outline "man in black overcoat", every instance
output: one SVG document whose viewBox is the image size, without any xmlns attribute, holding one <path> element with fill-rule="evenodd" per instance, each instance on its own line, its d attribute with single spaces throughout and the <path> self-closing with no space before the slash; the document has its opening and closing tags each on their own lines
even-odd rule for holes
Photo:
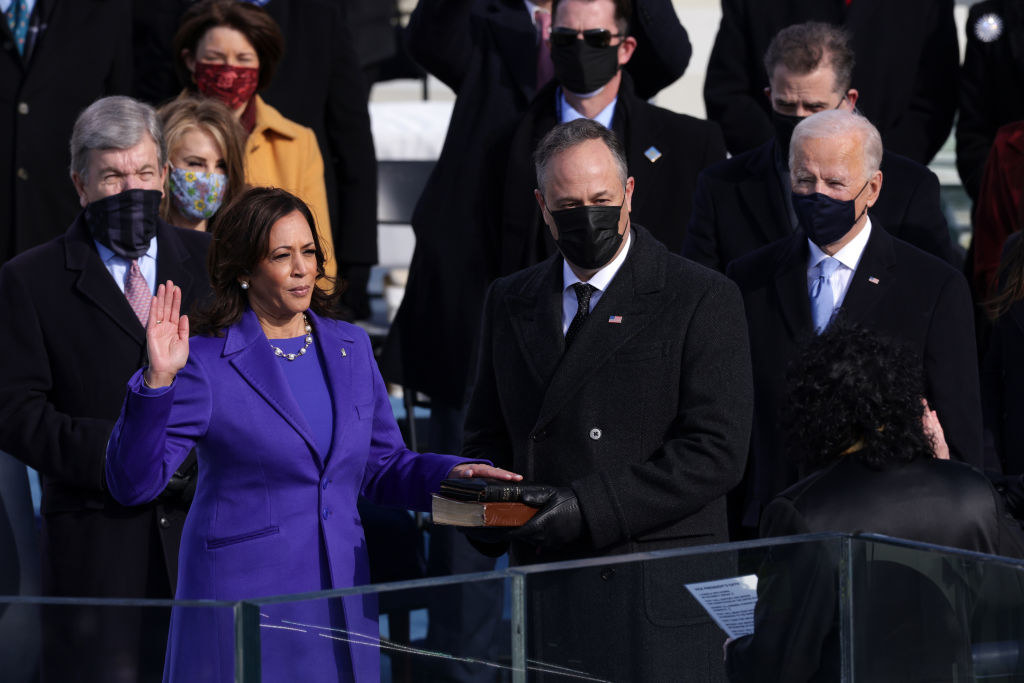
<svg viewBox="0 0 1024 683">
<path fill-rule="evenodd" d="M 859 91 L 850 86 L 855 59 L 845 31 L 816 21 L 786 27 L 776 35 L 765 54 L 764 66 L 770 80 L 764 96 L 770 101 L 773 136 L 768 142 L 713 166 L 700 174 L 682 255 L 722 272 L 731 261 L 794 232 L 797 220 L 790 201 L 788 158 L 791 130 L 801 119 L 819 111 L 834 109 L 853 111 L 859 100 Z M 959 265 L 940 203 L 939 179 L 926 167 L 903 156 L 885 150 L 880 164 L 887 188 L 872 208 L 872 214 L 895 236 L 956 266 Z"/>
<path fill-rule="evenodd" d="M 591 118 L 614 130 L 625 147 L 630 170 L 640 188 L 633 200 L 633 216 L 639 223 L 652 226 L 650 232 L 673 252 L 678 252 L 683 242 L 685 225 L 690 215 L 699 171 L 726 158 L 725 145 L 717 124 L 662 109 L 637 96 L 631 75 L 612 65 L 598 93 L 588 92 L 598 83 L 588 84 L 568 68 L 559 68 L 557 61 L 553 80 L 537 94 L 518 126 L 511 143 L 503 195 L 500 238 L 501 274 L 508 274 L 543 260 L 556 250 L 535 204 L 522 201 L 536 185 L 531 153 L 541 138 L 555 125 L 580 117 Z M 577 30 L 615 32 L 617 25 L 625 25 L 627 17 L 619 14 L 621 8 L 612 0 L 563 0 L 554 3 L 553 32 Z M 627 65 L 632 58 L 635 39 L 626 36 L 620 49 Z M 585 49 L 582 36 L 574 36 L 579 48 Z M 580 89 L 588 89 L 587 94 L 577 94 Z"/>
<path fill-rule="evenodd" d="M 768 141 L 773 134 L 768 103 L 762 96 L 768 78 L 760 61 L 773 37 L 785 26 L 812 20 L 842 26 L 849 31 L 857 62 L 852 81 L 856 84 L 864 100 L 863 112 L 881 131 L 886 148 L 926 165 L 949 136 L 957 106 L 957 84 L 959 54 L 952 0 L 770 0 L 722 0 L 722 19 L 708 65 L 704 94 L 709 118 L 721 124 L 729 151 L 735 155 Z"/>
<path fill-rule="evenodd" d="M 83 210 L 64 234 L 9 261 L 0 273 L 0 448 L 41 472 L 43 592 L 50 596 L 121 598 L 172 598 L 181 530 L 188 504 L 187 471 L 184 467 L 156 502 L 138 507 L 122 507 L 108 494 L 104 476 L 105 447 L 124 398 L 127 379 L 145 362 L 145 319 L 155 283 L 172 280 L 183 288 L 183 305 L 190 306 L 210 290 L 205 265 L 209 235 L 175 228 L 157 219 L 165 175 L 166 153 L 154 109 L 127 97 L 111 97 L 96 102 L 78 117 L 72 139 L 72 178 Z M 160 680 L 169 614 L 166 610 L 122 608 L 44 608 L 43 679 L 49 681 Z"/>
<path fill-rule="evenodd" d="M 554 127 L 537 148 L 538 204 L 561 252 L 532 267 L 497 280 L 489 290 L 484 311 L 477 378 L 467 414 L 464 453 L 515 468 L 532 481 L 552 485 L 550 496 L 532 521 L 512 534 L 511 561 L 520 564 L 592 557 L 727 541 L 724 494 L 740 479 L 749 434 L 752 388 L 741 301 L 734 286 L 719 274 L 674 255 L 629 216 L 636 181 L 627 175 L 624 151 L 612 132 L 593 121 L 581 119 Z M 530 581 L 531 659 L 611 680 L 712 680 L 721 667 L 720 636 L 682 584 L 731 570 L 701 557 L 701 564 L 679 561 L 597 567 Z"/>
<path fill-rule="evenodd" d="M 743 487 L 742 525 L 755 530 L 762 508 L 775 495 L 798 480 L 798 472 L 789 462 L 777 423 L 786 369 L 806 342 L 836 314 L 906 344 L 922 359 L 927 401 L 936 410 L 953 458 L 980 466 L 982 442 L 979 382 L 973 328 L 973 311 L 965 278 L 951 266 L 892 236 L 869 212 L 881 192 L 883 177 L 878 168 L 883 148 L 877 131 L 864 117 L 845 111 L 826 111 L 809 117 L 795 128 L 791 145 L 790 170 L 794 205 L 801 227 L 793 234 L 731 263 L 727 271 L 742 291 L 750 334 L 756 392 L 755 416 L 748 470 Z"/>
<path fill-rule="evenodd" d="M 444 146 L 411 219 L 417 241 L 405 294 L 389 336 L 382 361 L 383 376 L 431 397 L 429 447 L 440 452 L 459 452 L 464 411 L 472 376 L 484 295 L 488 285 L 499 273 L 499 238 L 505 175 L 512 135 L 532 99 L 550 75 L 551 59 L 543 57 L 541 28 L 522 0 L 420 0 L 410 19 L 407 36 L 410 53 L 420 65 L 455 91 L 456 98 Z M 638 0 L 628 13 L 638 52 L 630 64 L 639 97 L 650 97 L 682 75 L 691 55 L 690 44 L 670 0 Z M 471 643 L 490 644 L 495 617 L 488 598 L 475 595 L 486 585 L 477 583 L 435 592 L 435 602 L 444 606 L 444 616 L 432 609 L 430 644 L 441 651 L 460 646 L 475 657 L 487 656 Z M 450 528 L 431 532 L 430 571 L 437 574 L 485 570 L 494 567 Z M 532 3 L 550 16 L 551 0 Z M 533 210 L 528 190 L 520 200 Z M 464 672 L 453 680 L 466 681 L 472 672 Z M 455 613 L 454 624 L 441 621 Z M 451 680 L 436 674 L 434 680 Z"/>
<path fill-rule="evenodd" d="M 107 0 L 84 2 L 73 0 L 36 0 L 31 12 L 23 46 L 19 47 L 6 21 L 0 16 L 0 101 L 4 102 L 0 110 L 0 266 L 17 254 L 59 236 L 73 220 L 80 207 L 65 186 L 69 159 L 67 144 L 76 116 L 97 97 L 129 93 L 132 78 L 131 7 L 129 0 Z"/>
<path fill-rule="evenodd" d="M 512 134 L 538 89 L 538 31 L 522 0 L 420 0 L 409 22 L 408 33 L 410 53 L 425 69 L 453 89 L 457 96 L 443 150 L 412 217 L 416 240 L 408 284 L 389 342 L 392 352 L 400 349 L 401 363 L 384 365 L 386 377 L 429 395 L 435 405 L 461 411 L 467 398 L 478 334 L 479 316 L 486 287 L 499 273 L 498 231 L 500 227 L 505 174 Z M 632 68 L 639 97 L 649 98 L 681 75 L 690 57 L 690 44 L 669 0 L 637 0 L 630 25 L 638 46 Z M 550 10 L 550 1 L 537 4 Z"/>
</svg>

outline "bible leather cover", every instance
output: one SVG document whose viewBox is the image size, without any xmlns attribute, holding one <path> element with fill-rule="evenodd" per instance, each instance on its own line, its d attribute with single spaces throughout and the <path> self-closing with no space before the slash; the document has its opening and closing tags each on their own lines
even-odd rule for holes
<svg viewBox="0 0 1024 683">
<path fill-rule="evenodd" d="M 537 508 L 517 502 L 477 501 L 463 501 L 436 494 L 432 494 L 432 518 L 434 523 L 447 525 L 477 527 L 516 527 L 526 523 L 537 513 Z"/>
<path fill-rule="evenodd" d="M 493 502 L 518 502 L 522 500 L 523 493 L 536 485 L 524 482 L 512 482 L 504 480 L 488 478 L 464 478 L 460 479 L 446 479 L 440 483 L 439 494 L 443 497 L 458 501 Z"/>
</svg>

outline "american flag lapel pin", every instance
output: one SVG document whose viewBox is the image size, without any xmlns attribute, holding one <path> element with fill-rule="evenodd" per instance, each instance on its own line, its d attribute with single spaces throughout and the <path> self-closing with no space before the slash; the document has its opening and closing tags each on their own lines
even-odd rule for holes
<svg viewBox="0 0 1024 683">
<path fill-rule="evenodd" d="M 621 324 L 622 322 L 622 316 L 617 315 L 609 316 L 608 323 L 617 324 Z"/>
<path fill-rule="evenodd" d="M 871 276 L 868 278 L 868 282 L 875 285 L 879 284 L 879 280 L 877 277 Z"/>
</svg>

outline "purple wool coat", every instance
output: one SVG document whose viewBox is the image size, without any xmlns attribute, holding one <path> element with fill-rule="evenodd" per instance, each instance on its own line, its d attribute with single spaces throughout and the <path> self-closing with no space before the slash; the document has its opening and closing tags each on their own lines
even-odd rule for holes
<svg viewBox="0 0 1024 683">
<path fill-rule="evenodd" d="M 462 458 L 409 451 L 400 436 L 366 333 L 355 326 L 309 314 L 323 356 L 334 409 L 334 432 L 330 452 L 320 452 L 282 371 L 283 359 L 275 357 L 254 313 L 249 311 L 221 337 L 192 337 L 188 361 L 166 393 L 142 395 L 142 370 L 130 379 L 128 394 L 107 448 L 106 477 L 111 494 L 124 505 L 154 500 L 192 448 L 196 447 L 199 466 L 197 490 L 183 531 L 176 598 L 235 600 L 353 586 L 370 582 L 366 545 L 356 505 L 360 493 L 374 502 L 428 510 L 430 494 Z M 379 681 L 378 618 L 375 595 L 262 606 L 260 632 L 263 681 Z M 226 681 L 234 678 L 234 633 L 231 609 L 175 609 L 172 616 L 164 678 L 168 681 Z"/>
</svg>

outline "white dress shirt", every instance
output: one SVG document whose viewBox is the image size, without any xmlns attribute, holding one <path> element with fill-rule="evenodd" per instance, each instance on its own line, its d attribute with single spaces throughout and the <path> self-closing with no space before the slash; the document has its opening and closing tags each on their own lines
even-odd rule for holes
<svg viewBox="0 0 1024 683">
<path fill-rule="evenodd" d="M 840 262 L 841 267 L 837 268 L 828 280 L 834 299 L 834 309 L 838 309 L 844 300 L 852 276 L 858 265 L 869 238 L 872 227 L 870 217 L 866 217 L 865 226 L 857 236 L 832 256 Z M 813 284 L 819 276 L 818 264 L 829 256 L 816 245 L 808 239 L 810 251 L 807 273 L 807 285 L 809 294 Z"/>
<path fill-rule="evenodd" d="M 596 289 L 591 294 L 588 311 L 592 311 L 612 281 L 626 259 L 631 243 L 631 229 L 625 238 L 625 245 L 614 259 L 599 270 L 587 283 Z M 577 312 L 579 304 L 573 285 L 581 281 L 563 258 L 563 294 L 562 298 L 563 316 L 562 330 L 564 335 Z"/>
<path fill-rule="evenodd" d="M 130 265 L 130 260 L 120 256 L 107 247 L 94 240 L 98 253 L 106 268 L 123 294 Z M 155 295 L 156 289 L 156 276 L 157 240 L 155 236 L 151 240 L 147 252 L 138 259 L 140 270 L 151 292 Z"/>
</svg>

